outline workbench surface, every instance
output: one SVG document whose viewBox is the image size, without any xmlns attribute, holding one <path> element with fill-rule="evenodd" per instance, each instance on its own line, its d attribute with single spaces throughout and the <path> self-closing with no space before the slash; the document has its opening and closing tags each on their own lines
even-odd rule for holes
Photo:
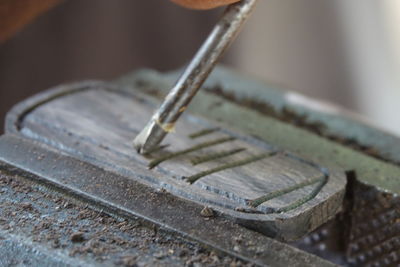
<svg viewBox="0 0 400 267">
<path fill-rule="evenodd" d="M 188 242 L 183 239 L 164 232 L 135 220 L 127 220 L 110 216 L 100 210 L 95 210 L 84 204 L 68 198 L 56 192 L 52 192 L 43 187 L 29 182 L 17 176 L 8 174 L 0 170 L 0 266 L 94 266 L 163 266 L 167 265 L 174 266 L 205 264 L 240 266 L 251 265 L 230 256 L 219 256 L 214 252 L 205 249 L 195 242 Z"/>
</svg>

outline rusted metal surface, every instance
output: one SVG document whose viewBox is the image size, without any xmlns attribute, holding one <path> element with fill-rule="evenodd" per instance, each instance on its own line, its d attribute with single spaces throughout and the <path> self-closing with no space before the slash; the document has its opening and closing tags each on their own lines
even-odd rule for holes
<svg viewBox="0 0 400 267">
<path fill-rule="evenodd" d="M 338 217 L 322 226 L 317 230 L 298 241 L 290 243 L 290 244 L 307 252 L 319 256 L 336 264 L 343 266 L 350 266 L 350 264 L 346 257 L 346 245 L 347 239 L 345 235 L 346 231 L 346 226 L 343 222 L 340 214 Z"/>
<path fill-rule="evenodd" d="M 361 184 L 356 184 L 354 192 L 354 200 L 351 209 L 351 216 L 350 227 L 347 251 L 347 257 L 349 262 L 359 266 L 398 266 L 400 263 L 400 198 L 392 194 L 378 191 L 376 188 Z"/>
<path fill-rule="evenodd" d="M 399 197 L 389 193 L 382 192 L 373 187 L 354 181 L 348 192 L 347 206 L 344 211 L 335 219 L 301 240 L 291 244 L 304 250 L 345 266 L 398 266 L 400 261 L 400 257 L 399 253 L 400 249 L 400 201 Z"/>
<path fill-rule="evenodd" d="M 78 201 L 65 195 L 33 182 L 14 173 L 24 173 L 3 164 L 0 167 L 0 266 L 158 266 L 211 265 L 228 265 L 247 266 L 251 265 L 234 257 L 219 253 L 196 242 L 186 240 L 178 235 L 163 230 L 145 221 L 133 217 L 127 218 L 112 216 L 98 207 L 90 207 L 87 203 Z"/>
</svg>

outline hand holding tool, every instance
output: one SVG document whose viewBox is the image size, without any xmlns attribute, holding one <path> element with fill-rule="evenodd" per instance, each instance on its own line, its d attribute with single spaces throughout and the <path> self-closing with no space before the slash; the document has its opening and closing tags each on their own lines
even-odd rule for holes
<svg viewBox="0 0 400 267">
<path fill-rule="evenodd" d="M 144 154 L 154 150 L 162 141 L 165 136 L 173 129 L 175 124 L 179 117 L 186 109 L 190 102 L 207 78 L 218 61 L 237 35 L 241 27 L 248 18 L 258 0 L 242 0 L 242 1 L 229 5 L 226 9 L 222 17 L 216 25 L 211 33 L 178 80 L 165 99 L 161 106 L 154 114 L 147 124 L 134 140 L 134 146 L 139 153 Z"/>
</svg>

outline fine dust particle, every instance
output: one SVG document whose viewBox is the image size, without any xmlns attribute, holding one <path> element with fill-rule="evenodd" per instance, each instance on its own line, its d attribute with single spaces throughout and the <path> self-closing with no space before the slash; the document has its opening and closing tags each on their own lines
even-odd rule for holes
<svg viewBox="0 0 400 267">
<path fill-rule="evenodd" d="M 200 213 L 201 216 L 204 217 L 211 218 L 209 217 L 214 217 L 215 213 L 214 215 L 214 210 L 209 207 L 204 207 Z"/>
<path fill-rule="evenodd" d="M 198 243 L 175 237 L 169 233 L 159 232 L 157 227 L 151 228 L 151 225 L 143 225 L 134 219 L 120 220 L 105 213 L 90 209 L 88 205 L 70 202 L 69 199 L 52 192 L 44 192 L 17 176 L 5 176 L 0 169 L 0 187 L 5 189 L 0 189 L 0 229 L 6 231 L 18 231 L 39 246 L 46 244 L 52 249 L 59 249 L 68 252 L 69 257 L 78 256 L 83 260 L 94 261 L 105 266 L 115 265 L 120 266 L 164 266 L 160 263 L 155 265 L 154 262 L 161 261 L 167 263 L 171 266 L 183 266 L 187 261 L 192 266 L 228 266 L 232 263 L 237 264 L 236 260 L 228 255 L 218 257 L 201 247 Z M 27 211 L 35 224 L 27 223 Z M 30 200 L 16 204 L 17 200 L 28 198 Z M 52 212 L 57 207 L 61 208 L 56 212 Z M 248 266 L 243 262 L 238 266 Z M 16 200 L 15 202 L 8 201 L 11 199 Z M 160 250 L 164 253 L 156 253 Z"/>
<path fill-rule="evenodd" d="M 234 252 L 235 251 L 236 252 L 240 252 L 240 247 L 236 245 L 233 247 Z"/>
<path fill-rule="evenodd" d="M 70 236 L 70 240 L 75 243 L 82 242 L 85 240 L 84 233 L 80 232 L 76 232 L 74 233 Z"/>
<path fill-rule="evenodd" d="M 121 264 L 122 266 L 131 267 L 136 266 L 136 257 L 134 256 L 130 256 L 131 255 L 127 256 L 124 256 L 118 264 Z"/>
<path fill-rule="evenodd" d="M 31 203 L 23 202 L 25 203 L 21 203 L 21 208 L 25 210 L 32 210 L 33 208 L 32 204 Z"/>
<path fill-rule="evenodd" d="M 152 255 L 157 259 L 162 259 L 166 257 L 167 256 L 164 252 L 160 251 L 162 252 L 158 252 Z"/>
</svg>

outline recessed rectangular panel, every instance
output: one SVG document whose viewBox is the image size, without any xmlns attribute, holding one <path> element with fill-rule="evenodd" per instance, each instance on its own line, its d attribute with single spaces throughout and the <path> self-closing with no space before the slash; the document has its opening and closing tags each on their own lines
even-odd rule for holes
<svg viewBox="0 0 400 267">
<path fill-rule="evenodd" d="M 337 202 L 343 195 L 345 184 L 344 174 L 305 159 L 234 130 L 223 128 L 217 123 L 187 114 L 180 120 L 159 149 L 146 156 L 137 154 L 132 145 L 132 141 L 149 119 L 157 105 L 153 99 L 138 93 L 129 94 L 114 90 L 110 90 L 105 86 L 97 86 L 92 88 L 83 88 L 67 94 L 53 95 L 49 101 L 42 101 L 24 113 L 19 123 L 19 132 L 26 137 L 45 143 L 82 160 L 94 163 L 100 167 L 126 175 L 130 178 L 158 188 L 162 187 L 179 197 L 209 205 L 220 211 L 241 221 L 258 222 L 253 225 L 262 231 L 264 227 L 282 231 L 287 227 L 293 231 L 293 224 L 308 224 L 307 231 L 313 229 L 334 216 L 340 207 Z M 299 227 L 299 234 L 304 231 L 304 227 Z"/>
</svg>

